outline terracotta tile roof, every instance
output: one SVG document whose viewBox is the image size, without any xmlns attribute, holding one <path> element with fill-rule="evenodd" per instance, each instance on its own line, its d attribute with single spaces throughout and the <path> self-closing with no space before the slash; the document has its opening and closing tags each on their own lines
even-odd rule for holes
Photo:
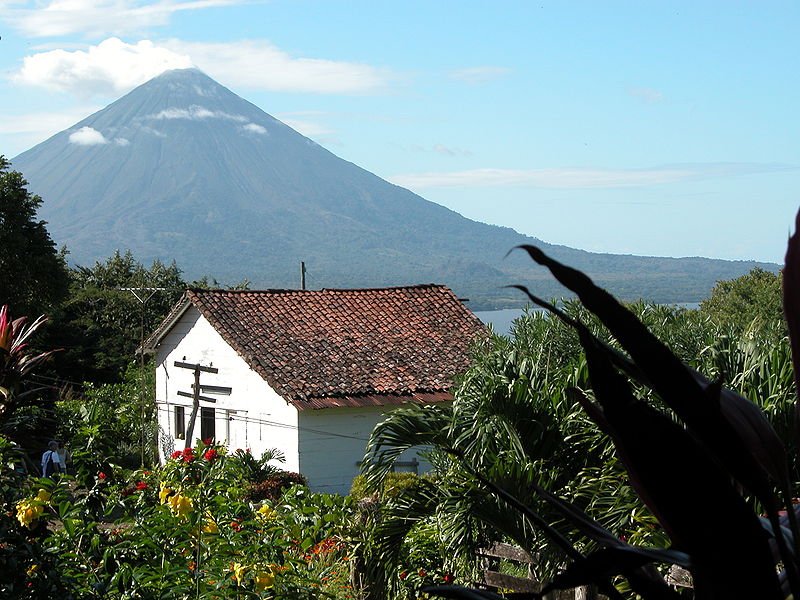
<svg viewBox="0 0 800 600">
<path fill-rule="evenodd" d="M 446 286 L 421 285 L 397 288 L 305 291 L 296 290 L 228 291 L 195 289 L 187 291 L 185 300 L 193 304 L 240 356 L 281 395 L 299 409 L 396 404 L 407 402 L 428 402 L 448 399 L 452 376 L 468 367 L 468 349 L 476 337 L 486 334 L 486 329 Z"/>
</svg>

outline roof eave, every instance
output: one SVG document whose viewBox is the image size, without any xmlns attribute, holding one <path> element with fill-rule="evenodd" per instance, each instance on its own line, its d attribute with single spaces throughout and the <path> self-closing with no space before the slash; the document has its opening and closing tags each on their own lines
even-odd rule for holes
<svg viewBox="0 0 800 600">
<path fill-rule="evenodd" d="M 142 349 L 147 354 L 154 354 L 158 347 L 174 326 L 183 316 L 192 304 L 185 293 L 179 301 L 161 323 L 157 329 L 153 332 L 139 349 L 137 353 L 141 353 Z"/>
</svg>

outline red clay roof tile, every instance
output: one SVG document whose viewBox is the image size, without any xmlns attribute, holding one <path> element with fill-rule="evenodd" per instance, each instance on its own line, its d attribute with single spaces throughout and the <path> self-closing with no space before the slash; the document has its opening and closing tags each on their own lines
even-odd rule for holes
<svg viewBox="0 0 800 600">
<path fill-rule="evenodd" d="M 479 336 L 486 334 L 486 329 L 446 286 L 421 285 L 396 288 L 305 291 L 296 290 L 232 291 L 192 289 L 185 296 L 245 361 L 281 395 L 299 409 L 447 400 L 452 377 L 468 366 L 470 344 Z"/>
</svg>

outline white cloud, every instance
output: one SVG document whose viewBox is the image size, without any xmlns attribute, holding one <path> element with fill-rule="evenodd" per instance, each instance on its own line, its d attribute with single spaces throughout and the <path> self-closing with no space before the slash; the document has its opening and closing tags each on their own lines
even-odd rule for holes
<svg viewBox="0 0 800 600">
<path fill-rule="evenodd" d="M 151 28 L 167 25 L 173 13 L 240 4 L 244 0 L 160 0 L 153 2 L 138 0 L 53 0 L 48 3 L 29 2 L 0 5 L 0 17 L 27 37 L 54 37 L 78 33 L 88 37 L 94 37 L 111 34 L 118 35 L 143 32 Z"/>
<path fill-rule="evenodd" d="M 128 44 L 116 38 L 110 38 L 86 50 L 67 51 L 63 50 L 53 50 L 24 57 L 22 69 L 13 77 L 14 82 L 67 92 L 86 97 L 95 94 L 119 95 L 169 69 L 192 67 L 190 58 L 144 40 L 134 44 Z"/>
<path fill-rule="evenodd" d="M 130 145 L 130 141 L 128 139 L 124 138 L 115 138 L 114 141 L 115 144 L 125 147 Z"/>
<path fill-rule="evenodd" d="M 743 175 L 796 169 L 800 168 L 792 165 L 745 163 L 704 163 L 700 164 L 671 165 L 642 169 L 617 169 L 561 168 L 520 170 L 486 168 L 455 172 L 408 174 L 388 178 L 395 184 L 414 189 L 441 187 L 499 187 L 512 186 L 565 189 L 640 187 L 719 177 Z"/>
<path fill-rule="evenodd" d="M 21 135 L 38 137 L 40 141 L 63 130 L 103 107 L 96 106 L 65 110 L 67 111 L 56 113 L 34 113 L 14 115 L 0 115 L 0 134 L 9 135 Z"/>
<path fill-rule="evenodd" d="M 640 87 L 638 88 L 630 88 L 628 91 L 629 95 L 642 101 L 649 104 L 661 102 L 664 98 L 662 92 L 652 88 L 644 87 Z"/>
<path fill-rule="evenodd" d="M 316 138 L 332 135 L 336 132 L 327 126 L 316 121 L 313 121 L 303 117 L 299 118 L 295 117 L 295 113 L 286 113 L 277 116 L 282 122 L 296 131 L 307 137 Z"/>
<path fill-rule="evenodd" d="M 449 73 L 450 77 L 459 81 L 472 85 L 480 85 L 504 76 L 511 72 L 510 68 L 495 66 L 480 66 L 476 67 L 465 68 L 452 71 Z"/>
<path fill-rule="evenodd" d="M 0 136 L 3 140 L 3 148 L 8 157 L 12 157 L 47 139 L 53 135 L 68 128 L 101 108 L 100 106 L 84 106 L 67 109 L 63 112 L 55 113 L 0 114 Z"/>
<path fill-rule="evenodd" d="M 187 108 L 173 108 L 165 109 L 156 114 L 150 115 L 147 118 L 158 120 L 184 119 L 185 120 L 197 120 L 216 119 L 229 120 L 237 122 L 247 122 L 247 118 L 241 115 L 237 115 L 226 113 L 222 111 L 214 111 L 198 105 L 192 105 Z"/>
<path fill-rule="evenodd" d="M 162 44 L 177 54 L 190 56 L 194 64 L 212 77 L 229 85 L 274 91 L 343 94 L 376 92 L 386 86 L 389 78 L 388 72 L 366 64 L 314 58 L 294 57 L 264 40 L 247 40 L 225 43 L 205 43 L 170 40 Z"/>
<path fill-rule="evenodd" d="M 70 143 L 82 146 L 88 146 L 108 144 L 108 141 L 102 133 L 90 127 L 83 127 L 78 130 L 70 134 L 69 139 Z"/>
<path fill-rule="evenodd" d="M 157 44 L 145 39 L 131 45 L 117 38 L 109 38 L 96 45 L 80 50 L 54 49 L 25 56 L 22 68 L 11 78 L 17 83 L 64 91 L 83 97 L 95 95 L 120 95 L 167 70 L 196 66 L 226 85 L 274 91 L 342 94 L 376 92 L 387 85 L 389 77 L 387 72 L 365 64 L 312 58 L 293 57 L 264 40 L 250 40 L 226 43 L 202 43 L 171 40 Z"/>
<path fill-rule="evenodd" d="M 436 144 L 433 148 L 433 152 L 447 156 L 471 156 L 472 153 L 470 151 L 459 148 L 446 146 L 442 144 Z"/>
<path fill-rule="evenodd" d="M 254 123 L 248 123 L 242 127 L 247 132 L 253 133 L 261 135 L 266 135 L 268 132 L 266 128 L 261 125 Z"/>
</svg>

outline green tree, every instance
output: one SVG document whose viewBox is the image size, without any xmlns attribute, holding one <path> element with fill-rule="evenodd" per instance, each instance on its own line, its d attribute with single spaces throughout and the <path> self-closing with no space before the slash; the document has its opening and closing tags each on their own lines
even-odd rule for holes
<svg viewBox="0 0 800 600">
<path fill-rule="evenodd" d="M 26 189 L 27 182 L 19 172 L 10 170 L 10 163 L 0 154 L 0 274 L 0 303 L 8 305 L 14 314 L 36 316 L 51 311 L 53 307 L 65 297 L 68 285 L 68 276 L 64 251 L 58 251 L 46 228 L 46 222 L 35 218 L 43 200 Z"/>
<path fill-rule="evenodd" d="M 748 273 L 735 279 L 718 282 L 713 289 L 709 298 L 701 303 L 700 311 L 722 325 L 735 327 L 739 331 L 744 331 L 756 318 L 762 323 L 777 324 L 776 336 L 783 337 L 787 332 L 784 324 L 781 294 L 781 275 L 757 267 Z"/>
<path fill-rule="evenodd" d="M 63 306 L 59 318 L 60 326 L 59 343 L 65 350 L 60 375 L 74 381 L 119 382 L 129 363 L 133 361 L 143 333 L 146 337 L 168 312 L 187 287 L 175 262 L 169 265 L 155 260 L 149 268 L 140 264 L 129 251 L 122 254 L 117 252 L 104 262 L 96 262 L 92 268 L 79 267 L 71 271 L 70 296 Z M 140 288 L 163 288 L 156 291 Z"/>
</svg>

